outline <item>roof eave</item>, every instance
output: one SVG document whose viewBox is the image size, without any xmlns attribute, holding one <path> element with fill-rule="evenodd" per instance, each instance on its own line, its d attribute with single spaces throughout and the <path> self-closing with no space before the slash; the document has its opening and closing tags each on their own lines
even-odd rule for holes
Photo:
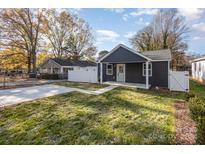
<svg viewBox="0 0 205 154">
<path fill-rule="evenodd" d="M 102 60 L 103 60 L 114 52 L 120 47 L 122 47 L 126 49 L 131 52 L 134 52 L 132 53 L 139 55 L 137 56 L 141 56 L 141 57 L 146 59 L 146 60 L 150 61 L 153 59 L 151 59 L 146 56 L 142 54 L 141 54 L 133 49 L 130 48 L 122 44 L 119 44 L 115 47 L 107 54 L 98 61 L 98 63 L 102 62 Z"/>
</svg>

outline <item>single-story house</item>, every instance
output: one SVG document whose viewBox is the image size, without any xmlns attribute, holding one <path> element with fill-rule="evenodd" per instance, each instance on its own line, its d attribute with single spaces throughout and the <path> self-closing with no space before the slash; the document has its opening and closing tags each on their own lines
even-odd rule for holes
<svg viewBox="0 0 205 154">
<path fill-rule="evenodd" d="M 169 74 L 170 68 L 171 54 L 170 50 L 166 49 L 167 50 L 147 51 L 140 53 L 122 44 L 119 44 L 106 55 L 103 57 L 98 61 L 100 83 L 106 82 L 110 82 L 133 83 L 138 84 L 144 86 L 144 88 L 149 89 L 151 86 L 156 87 L 162 87 L 169 88 Z"/>
<path fill-rule="evenodd" d="M 41 73 L 58 74 L 60 79 L 68 79 L 68 74 L 69 71 L 82 70 L 92 68 L 97 66 L 98 65 L 94 62 L 82 60 L 70 60 L 59 58 L 50 58 L 43 62 L 39 67 L 39 72 Z"/>
<path fill-rule="evenodd" d="M 198 58 L 191 61 L 192 69 L 192 78 L 197 80 L 201 82 L 205 82 L 205 57 L 200 57 L 202 58 Z"/>
</svg>

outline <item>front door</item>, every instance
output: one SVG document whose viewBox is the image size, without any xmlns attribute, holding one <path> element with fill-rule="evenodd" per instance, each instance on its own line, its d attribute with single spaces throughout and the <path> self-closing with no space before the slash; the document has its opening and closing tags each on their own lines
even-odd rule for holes
<svg viewBox="0 0 205 154">
<path fill-rule="evenodd" d="M 125 64 L 117 64 L 117 82 L 125 82 Z"/>
</svg>

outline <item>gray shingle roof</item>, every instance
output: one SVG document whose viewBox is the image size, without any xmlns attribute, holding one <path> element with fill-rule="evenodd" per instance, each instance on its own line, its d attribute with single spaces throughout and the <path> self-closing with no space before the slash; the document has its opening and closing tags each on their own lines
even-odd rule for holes
<svg viewBox="0 0 205 154">
<path fill-rule="evenodd" d="M 84 67 L 91 66 L 95 66 L 98 65 L 94 62 L 82 60 L 70 60 L 58 58 L 53 58 L 51 59 L 60 65 L 63 66 L 77 66 Z"/>
<path fill-rule="evenodd" d="M 162 50 L 148 51 L 142 52 L 143 55 L 153 60 L 171 60 L 171 54 L 170 50 L 166 49 L 164 49 Z"/>
</svg>

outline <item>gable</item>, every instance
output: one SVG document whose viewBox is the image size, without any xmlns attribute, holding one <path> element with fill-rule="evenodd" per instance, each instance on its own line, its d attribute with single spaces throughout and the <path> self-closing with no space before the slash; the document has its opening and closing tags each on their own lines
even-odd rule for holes
<svg viewBox="0 0 205 154">
<path fill-rule="evenodd" d="M 50 59 L 46 61 L 39 67 L 42 68 L 52 68 L 50 67 L 55 68 L 61 68 L 59 67 L 61 66 L 52 60 Z"/>
<path fill-rule="evenodd" d="M 105 58 L 100 61 L 102 62 L 115 63 L 119 63 L 128 62 L 126 63 L 133 62 L 143 62 L 148 60 L 143 57 L 139 55 L 138 54 L 131 51 L 121 46 L 119 47 L 106 57 Z"/>
</svg>

